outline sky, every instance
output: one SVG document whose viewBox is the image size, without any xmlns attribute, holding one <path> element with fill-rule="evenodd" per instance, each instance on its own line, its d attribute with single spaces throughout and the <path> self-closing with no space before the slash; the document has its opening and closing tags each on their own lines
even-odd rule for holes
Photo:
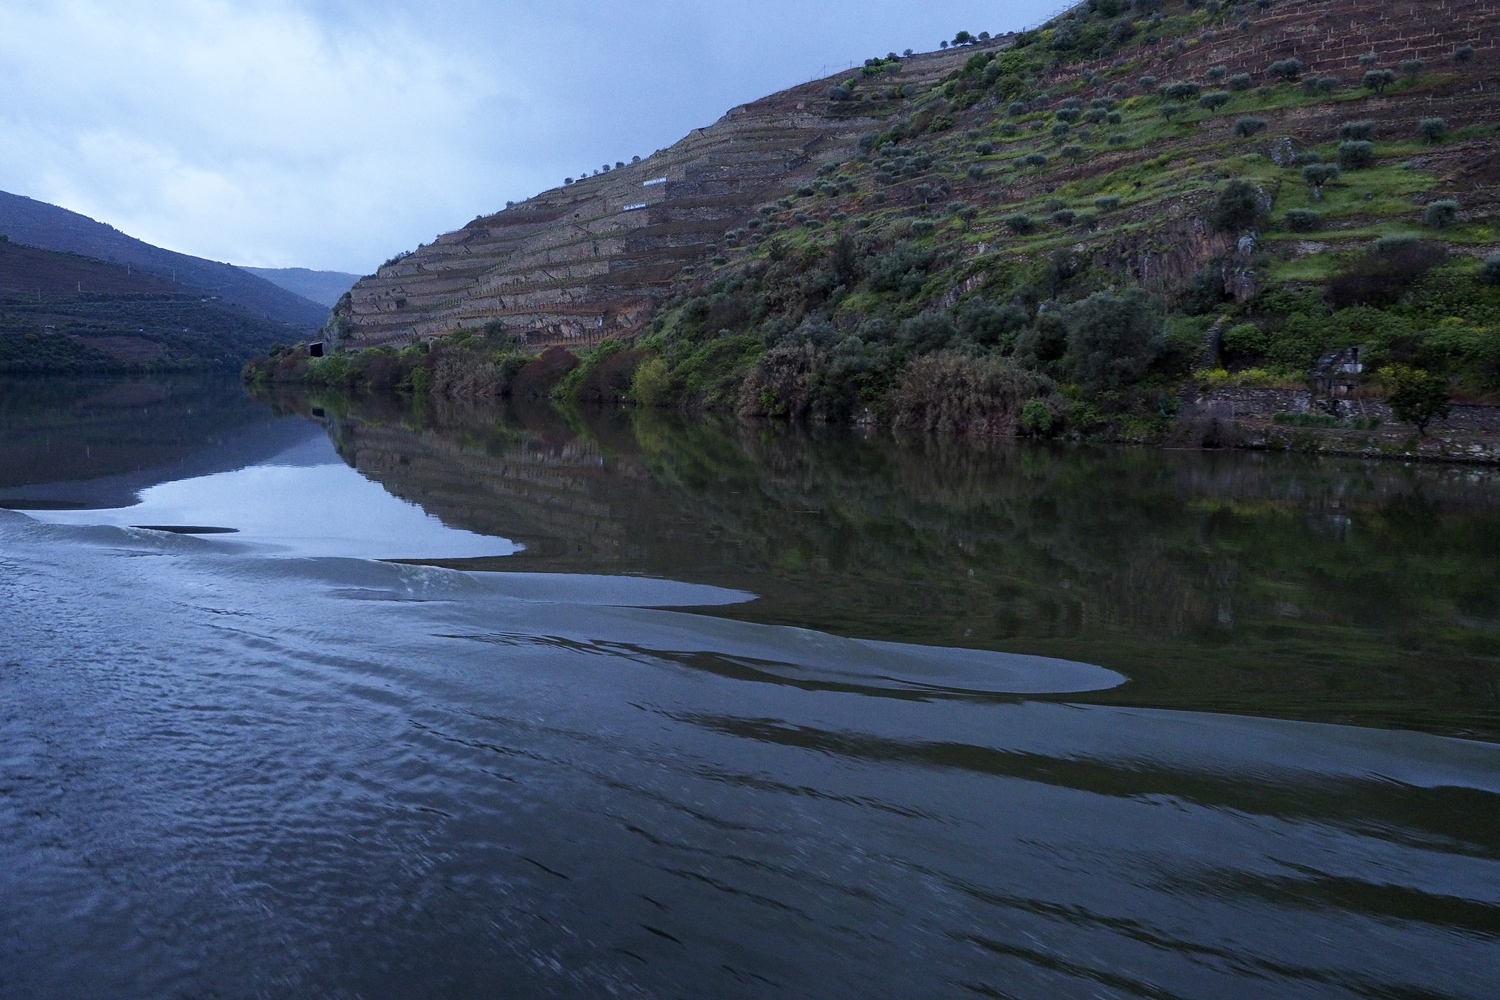
<svg viewBox="0 0 1500 1000">
<path fill-rule="evenodd" d="M 759 0 L 551 0 L 547 3 L 375 0 L 0 0 L 0 189 L 79 211 L 150 243 L 209 259 L 262 267 L 306 267 L 367 273 L 391 255 L 604 164 L 649 155 L 743 103 L 892 51 L 929 51 L 961 29 L 997 33 L 1035 25 L 1067 5 L 1061 0 L 953 0 Z"/>
</svg>

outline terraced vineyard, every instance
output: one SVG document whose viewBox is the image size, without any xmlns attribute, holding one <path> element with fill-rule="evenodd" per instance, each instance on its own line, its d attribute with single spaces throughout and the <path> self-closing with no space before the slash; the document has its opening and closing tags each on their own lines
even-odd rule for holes
<svg viewBox="0 0 1500 1000">
<path fill-rule="evenodd" d="M 1500 165 L 1496 104 L 1500 0 L 1375 3 L 1356 0 L 1284 0 L 1230 5 L 1214 0 L 1088 0 L 1036 30 L 963 44 L 933 54 L 875 57 L 850 76 L 818 81 L 740 108 L 649 159 L 578 181 L 488 217 L 384 266 L 335 311 L 332 331 L 347 348 L 410 347 L 384 382 L 459 394 L 500 394 L 538 348 L 563 345 L 583 361 L 558 391 L 587 398 L 734 410 L 744 415 L 853 419 L 984 434 L 1084 432 L 1106 425 L 1130 438 L 1166 434 L 1173 415 L 1220 406 L 1219 390 L 1270 391 L 1257 405 L 1291 406 L 1301 429 L 1310 405 L 1343 431 L 1392 422 L 1394 410 L 1379 401 L 1403 384 L 1428 386 L 1427 397 L 1488 404 L 1500 397 L 1500 244 L 1495 227 Z M 555 359 L 523 381 L 528 393 L 554 384 L 574 362 Z M 316 378 L 359 382 L 362 365 L 337 363 Z M 1488 433 L 1491 416 L 1469 414 L 1464 425 Z M 1361 453 L 1397 445 L 1367 439 Z"/>
</svg>

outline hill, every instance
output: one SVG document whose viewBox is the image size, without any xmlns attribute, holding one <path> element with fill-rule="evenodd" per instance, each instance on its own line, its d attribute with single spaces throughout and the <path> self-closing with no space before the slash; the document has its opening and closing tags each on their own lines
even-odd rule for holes
<svg viewBox="0 0 1500 1000">
<path fill-rule="evenodd" d="M 181 289 L 148 273 L 78 255 L 45 250 L 0 238 L 0 296 L 35 296 L 53 299 L 89 292 L 99 294 L 180 294 Z"/>
<path fill-rule="evenodd" d="M 242 266 L 241 269 L 260 277 L 286 290 L 331 309 L 345 293 L 349 292 L 360 276 L 336 271 L 322 271 L 299 268 L 270 269 Z"/>
<path fill-rule="evenodd" d="M 1493 110 L 1500 0 L 1281 0 L 1257 5 L 1179 0 L 1088 0 L 1039 29 L 919 56 L 873 58 L 852 75 L 811 83 L 745 106 L 651 158 L 583 179 L 488 216 L 385 264 L 336 310 L 333 329 L 350 348 L 420 345 L 404 362 L 427 370 L 408 384 L 452 392 L 509 392 L 527 354 L 550 344 L 583 351 L 582 364 L 560 389 L 583 397 L 731 408 L 749 415 L 871 419 L 984 433 L 1152 423 L 1221 388 L 1304 388 L 1314 367 L 1416 372 L 1476 400 L 1500 394 L 1500 299 L 1495 210 L 1500 167 Z M 1303 393 L 1287 406 L 1327 405 L 1327 420 L 1354 419 L 1347 400 L 1396 390 L 1368 378 L 1324 378 L 1322 401 Z M 552 382 L 575 365 L 550 361 Z"/>
<path fill-rule="evenodd" d="M 218 368 L 233 369 L 296 330 L 215 297 L 184 293 L 183 286 L 123 265 L 22 245 L 0 237 L 0 373 L 102 372 Z"/>
<path fill-rule="evenodd" d="M 0 232 L 15 242 L 50 250 L 72 253 L 130 267 L 176 284 L 189 294 L 217 296 L 259 315 L 300 329 L 315 330 L 325 322 L 328 309 L 233 265 L 205 260 L 153 246 L 85 216 L 26 197 L 0 192 Z"/>
</svg>

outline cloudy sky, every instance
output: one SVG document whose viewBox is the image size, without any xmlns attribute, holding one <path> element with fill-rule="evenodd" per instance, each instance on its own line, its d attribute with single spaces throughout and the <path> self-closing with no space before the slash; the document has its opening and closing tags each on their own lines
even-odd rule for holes
<svg viewBox="0 0 1500 1000">
<path fill-rule="evenodd" d="M 710 123 L 732 106 L 893 50 L 928 50 L 960 29 L 999 32 L 1036 24 L 1065 5 L 1062 0 L 818 0 L 551 0 L 547 3 L 377 0 L 0 0 L 0 188 L 77 210 L 157 245 L 213 259 L 260 266 L 306 266 L 364 273 L 392 254 L 588 169 L 668 146 L 692 128 Z"/>
</svg>

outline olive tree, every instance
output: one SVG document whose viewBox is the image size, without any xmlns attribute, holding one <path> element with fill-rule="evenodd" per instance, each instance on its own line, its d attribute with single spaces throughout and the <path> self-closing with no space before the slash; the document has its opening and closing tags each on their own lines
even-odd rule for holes
<svg viewBox="0 0 1500 1000">
<path fill-rule="evenodd" d="M 1368 169 L 1376 165 L 1377 157 L 1373 143 L 1366 141 L 1347 141 L 1341 143 L 1338 148 L 1338 163 L 1343 169 L 1350 170 Z"/>
<path fill-rule="evenodd" d="M 1261 119 L 1248 117 L 1242 117 L 1236 121 L 1234 129 L 1235 135 L 1241 138 L 1251 138 L 1267 128 L 1267 122 Z"/>
<path fill-rule="evenodd" d="M 1424 214 L 1424 218 L 1427 225 L 1442 229 L 1456 222 L 1460 206 L 1455 200 L 1445 199 L 1429 203 Z"/>
<path fill-rule="evenodd" d="M 1425 118 L 1420 121 L 1418 128 L 1418 135 L 1424 140 L 1427 145 L 1432 145 L 1448 134 L 1448 127 L 1445 119 L 1438 117 L 1432 118 Z"/>
<path fill-rule="evenodd" d="M 1341 175 L 1341 170 L 1337 165 L 1316 163 L 1305 166 L 1302 173 L 1303 179 L 1312 187 L 1315 202 L 1322 200 L 1323 190 L 1324 185 L 1339 179 Z"/>
<path fill-rule="evenodd" d="M 1391 70 L 1373 70 L 1366 73 L 1364 79 L 1364 85 L 1366 89 L 1372 90 L 1379 95 L 1383 95 L 1396 78 L 1395 73 Z"/>
<path fill-rule="evenodd" d="M 1215 113 L 1230 101 L 1232 95 L 1226 91 L 1214 91 L 1203 94 L 1199 101 L 1199 106 Z"/>
</svg>

